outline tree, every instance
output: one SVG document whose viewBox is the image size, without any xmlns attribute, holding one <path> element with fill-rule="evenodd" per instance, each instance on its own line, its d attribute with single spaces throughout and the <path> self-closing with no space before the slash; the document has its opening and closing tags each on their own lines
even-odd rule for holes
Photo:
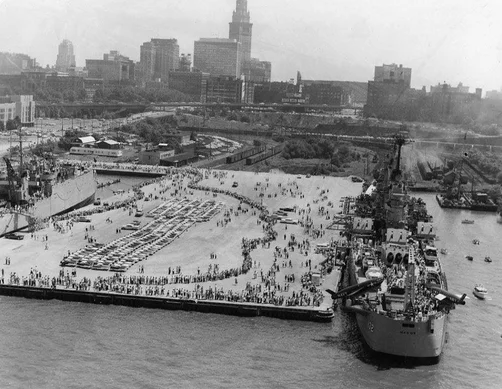
<svg viewBox="0 0 502 389">
<path fill-rule="evenodd" d="M 87 93 L 85 89 L 83 88 L 81 88 L 77 93 L 77 98 L 82 101 L 87 99 Z"/>
<path fill-rule="evenodd" d="M 63 93 L 63 99 L 72 103 L 76 100 L 76 95 L 75 91 L 71 90 L 68 90 Z"/>
<path fill-rule="evenodd" d="M 104 93 L 101 89 L 97 89 L 94 94 L 93 98 L 93 102 L 102 102 L 105 98 Z"/>
<path fill-rule="evenodd" d="M 337 155 L 334 154 L 331 159 L 331 165 L 333 165 L 337 167 L 339 167 L 341 164 L 339 159 Z"/>
<path fill-rule="evenodd" d="M 351 158 L 350 157 L 350 150 L 346 145 L 342 145 L 344 146 L 339 147 L 337 151 L 337 152 L 340 162 L 344 163 L 349 162 L 350 162 Z"/>
<path fill-rule="evenodd" d="M 238 118 L 236 113 L 233 111 L 228 114 L 227 119 L 233 121 L 231 120 L 237 121 Z"/>
<path fill-rule="evenodd" d="M 6 124 L 6 127 L 7 131 L 11 131 L 16 129 L 17 127 L 17 125 L 15 121 L 11 119 L 9 119 Z"/>
</svg>

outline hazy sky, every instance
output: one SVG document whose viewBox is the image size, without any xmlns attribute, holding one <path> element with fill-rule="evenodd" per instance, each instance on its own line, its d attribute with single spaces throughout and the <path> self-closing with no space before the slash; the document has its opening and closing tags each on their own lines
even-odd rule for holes
<svg viewBox="0 0 502 389">
<path fill-rule="evenodd" d="M 502 0 L 247 0 L 253 25 L 252 56 L 272 62 L 272 79 L 287 80 L 296 76 L 296 71 L 300 70 L 304 79 L 321 79 L 367 81 L 373 77 L 374 66 L 386 63 L 395 63 L 412 68 L 412 86 L 417 88 L 445 81 L 453 85 L 460 82 L 472 88 L 482 87 L 484 91 L 502 87 Z M 182 53 L 193 53 L 193 42 L 201 37 L 228 37 L 228 27 L 235 5 L 234 0 L 0 0 L 0 51 L 21 52 L 36 58 L 41 65 L 55 64 L 59 42 L 66 37 L 74 43 L 77 66 L 85 66 L 85 59 L 100 59 L 106 51 L 117 50 L 134 60 L 139 60 L 140 44 L 153 38 L 177 38 Z"/>
</svg>

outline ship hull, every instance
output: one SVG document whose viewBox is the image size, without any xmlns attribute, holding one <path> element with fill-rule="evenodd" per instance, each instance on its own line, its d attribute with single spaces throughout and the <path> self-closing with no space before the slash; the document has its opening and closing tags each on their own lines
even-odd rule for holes
<svg viewBox="0 0 502 389">
<path fill-rule="evenodd" d="M 370 312 L 366 314 L 356 313 L 356 318 L 359 329 L 367 345 L 374 351 L 397 356 L 423 358 L 435 358 L 440 356 L 445 342 L 446 332 L 446 315 L 443 315 L 438 318 L 429 321 L 411 322 L 391 318 L 375 312 Z"/>
<path fill-rule="evenodd" d="M 54 187 L 51 197 L 39 200 L 29 212 L 30 216 L 21 213 L 13 212 L 8 212 L 0 216 L 0 236 L 5 234 L 23 229 L 29 226 L 35 220 L 42 220 L 55 215 L 63 214 L 90 204 L 94 201 L 96 190 L 96 182 L 93 172 L 88 172 L 65 181 Z"/>
</svg>

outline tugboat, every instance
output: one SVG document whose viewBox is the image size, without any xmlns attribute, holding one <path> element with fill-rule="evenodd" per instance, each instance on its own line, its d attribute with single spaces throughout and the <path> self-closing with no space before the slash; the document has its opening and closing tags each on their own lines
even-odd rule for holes
<svg viewBox="0 0 502 389">
<path fill-rule="evenodd" d="M 406 143 L 402 135 L 395 138 L 395 154 L 388 157 L 379 173 L 375 190 L 370 194 L 364 193 L 355 199 L 354 215 L 348 214 L 350 220 L 344 232 L 348 241 L 347 246 L 340 247 L 341 255 L 347 259 L 342 267 L 340 283 L 336 292 L 328 290 L 333 299 L 341 299 L 341 310 L 354 314 L 359 330 L 368 346 L 376 352 L 404 357 L 437 358 L 441 355 L 445 343 L 448 313 L 459 304 L 464 306 L 466 295 L 458 295 L 448 291 L 447 281 L 435 245 L 435 228 L 422 200 L 409 197 L 400 167 L 401 147 Z"/>
<path fill-rule="evenodd" d="M 470 261 L 473 261 L 473 257 L 469 255 L 466 255 L 465 258 Z"/>
<path fill-rule="evenodd" d="M 491 257 L 487 256 L 484 258 L 485 263 L 486 262 L 491 263 L 492 261 Z"/>
<path fill-rule="evenodd" d="M 474 224 L 474 220 L 465 219 L 460 223 L 465 224 Z"/>
<path fill-rule="evenodd" d="M 473 293 L 477 298 L 482 299 L 486 299 L 486 298 L 488 294 L 488 290 L 481 284 L 477 284 L 475 287 L 474 286 Z"/>
</svg>

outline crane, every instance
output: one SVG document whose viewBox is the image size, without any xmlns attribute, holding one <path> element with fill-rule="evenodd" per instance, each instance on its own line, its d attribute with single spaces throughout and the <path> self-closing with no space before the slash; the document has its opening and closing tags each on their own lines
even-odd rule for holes
<svg viewBox="0 0 502 389">
<path fill-rule="evenodd" d="M 4 160 L 6 164 L 9 186 L 9 201 L 13 202 L 14 198 L 14 192 L 16 188 L 16 185 L 18 177 L 8 157 L 3 157 Z"/>
</svg>

